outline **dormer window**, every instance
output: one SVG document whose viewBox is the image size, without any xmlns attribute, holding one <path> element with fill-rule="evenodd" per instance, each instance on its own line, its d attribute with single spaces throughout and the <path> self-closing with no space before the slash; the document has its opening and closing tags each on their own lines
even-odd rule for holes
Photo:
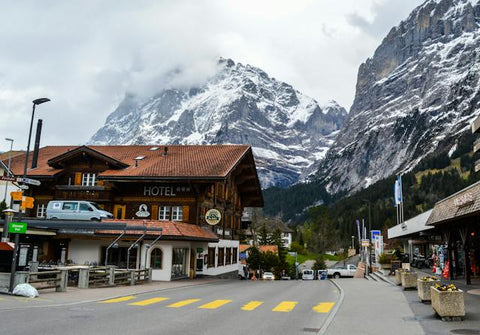
<svg viewBox="0 0 480 335">
<path fill-rule="evenodd" d="M 94 186 L 97 184 L 96 175 L 95 173 L 83 173 L 82 176 L 82 186 Z"/>
</svg>

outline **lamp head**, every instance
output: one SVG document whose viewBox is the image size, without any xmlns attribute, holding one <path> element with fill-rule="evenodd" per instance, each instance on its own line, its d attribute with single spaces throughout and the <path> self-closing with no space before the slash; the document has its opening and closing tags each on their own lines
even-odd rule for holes
<svg viewBox="0 0 480 335">
<path fill-rule="evenodd" d="M 6 141 L 14 142 L 14 140 L 10 138 L 5 138 Z"/>
<path fill-rule="evenodd" d="M 46 102 L 48 102 L 51 100 L 47 98 L 38 98 L 40 99 L 36 99 L 32 101 L 34 103 L 32 104 L 38 105 L 42 104 Z"/>
</svg>

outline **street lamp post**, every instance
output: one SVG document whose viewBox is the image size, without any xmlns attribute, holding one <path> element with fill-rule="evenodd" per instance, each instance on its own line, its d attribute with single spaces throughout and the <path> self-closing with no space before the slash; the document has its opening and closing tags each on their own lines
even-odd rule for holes
<svg viewBox="0 0 480 335">
<path fill-rule="evenodd" d="M 32 101 L 33 105 L 28 139 L 25 160 L 23 175 L 23 179 L 22 184 L 25 185 L 25 181 L 27 174 L 27 170 L 29 154 L 33 124 L 34 117 L 35 111 L 36 106 L 51 101 L 47 98 L 40 98 Z M 13 290 L 16 268 L 19 240 L 19 236 L 18 232 L 15 236 L 15 242 L 12 260 L 12 264 L 10 278 L 9 292 L 12 294 Z M 23 214 L 21 209 L 18 214 L 18 221 L 21 221 Z"/>
<path fill-rule="evenodd" d="M 10 167 L 11 169 L 11 160 L 12 156 L 13 144 L 14 140 L 10 138 L 5 138 L 5 140 L 10 142 L 10 149 L 9 156 L 8 167 L 7 176 L 11 176 Z M 7 199 L 7 196 L 9 181 L 7 180 L 5 184 L 5 191 L 4 200 L 6 203 Z"/>
</svg>

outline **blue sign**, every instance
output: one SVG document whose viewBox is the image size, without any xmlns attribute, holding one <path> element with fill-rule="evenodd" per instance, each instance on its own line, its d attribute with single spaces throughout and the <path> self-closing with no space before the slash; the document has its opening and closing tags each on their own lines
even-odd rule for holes
<svg viewBox="0 0 480 335">
<path fill-rule="evenodd" d="M 381 231 L 379 230 L 371 230 L 371 239 L 372 243 L 374 242 L 375 238 L 375 236 L 379 236 L 381 235 Z"/>
</svg>

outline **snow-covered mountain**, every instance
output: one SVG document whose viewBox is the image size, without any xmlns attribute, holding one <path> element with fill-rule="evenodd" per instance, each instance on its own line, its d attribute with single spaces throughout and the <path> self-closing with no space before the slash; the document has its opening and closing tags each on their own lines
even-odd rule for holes
<svg viewBox="0 0 480 335">
<path fill-rule="evenodd" d="M 329 191 L 333 193 L 342 190 L 356 190 L 397 172 L 410 169 L 429 153 L 454 151 L 455 139 L 462 133 L 468 130 L 470 122 L 480 113 L 480 26 L 480 0 L 428 0 L 414 10 L 409 17 L 391 30 L 371 58 L 367 59 L 359 68 L 355 99 L 347 120 L 330 151 L 320 165 L 317 176 L 325 182 Z"/>
<path fill-rule="evenodd" d="M 346 110 L 333 101 L 323 105 L 296 90 L 290 85 L 270 77 L 261 69 L 235 62 L 230 59 L 219 59 L 217 72 L 202 87 L 161 89 L 155 96 L 145 99 L 128 94 L 115 111 L 108 117 L 104 126 L 91 138 L 90 142 L 97 144 L 216 144 L 227 143 L 252 145 L 262 186 L 286 186 L 298 182 L 315 161 L 322 159 L 334 140 L 347 115 Z"/>
</svg>

